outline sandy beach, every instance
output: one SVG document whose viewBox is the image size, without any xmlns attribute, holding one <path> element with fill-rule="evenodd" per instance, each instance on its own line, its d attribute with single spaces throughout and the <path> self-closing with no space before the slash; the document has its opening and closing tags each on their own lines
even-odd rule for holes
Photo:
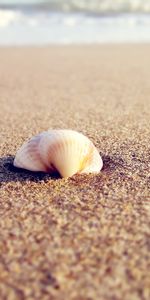
<svg viewBox="0 0 150 300">
<path fill-rule="evenodd" d="M 150 45 L 103 45 L 99 46 L 56 46 L 36 48 L 0 48 L 0 132 L 1 138 L 0 157 L 0 300 L 15 300 L 127 300 L 150 300 L 150 294 L 150 144 Z M 30 137 L 49 128 L 67 128 L 74 129 L 83 133 L 91 139 L 99 150 L 104 162 L 103 170 L 97 175 L 76 175 L 68 179 L 55 178 L 41 173 L 34 173 L 13 168 L 12 163 L 17 149 Z"/>
</svg>

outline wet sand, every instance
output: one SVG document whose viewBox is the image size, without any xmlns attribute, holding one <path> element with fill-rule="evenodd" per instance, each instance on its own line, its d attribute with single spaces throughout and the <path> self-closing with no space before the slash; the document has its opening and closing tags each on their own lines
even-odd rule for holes
<svg viewBox="0 0 150 300">
<path fill-rule="evenodd" d="M 0 177 L 1 181 L 0 196 L 0 299 L 19 300 L 26 299 L 33 300 L 37 299 L 44 300 L 130 300 L 150 299 L 150 196 L 150 55 L 150 46 L 146 45 L 109 45 L 107 46 L 26 48 L 0 49 L 0 121 L 1 127 L 0 168 Z M 12 162 L 17 149 L 31 136 L 50 128 L 70 128 L 83 132 L 92 140 L 99 150 L 104 162 L 104 167 L 99 175 L 76 175 L 68 179 L 55 178 L 48 175 L 17 170 L 12 167 Z"/>
</svg>

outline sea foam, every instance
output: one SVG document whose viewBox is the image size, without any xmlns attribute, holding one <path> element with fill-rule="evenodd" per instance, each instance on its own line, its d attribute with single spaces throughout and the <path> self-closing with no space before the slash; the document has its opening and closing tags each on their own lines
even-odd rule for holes
<svg viewBox="0 0 150 300">
<path fill-rule="evenodd" d="M 83 13 L 53 12 L 46 10 L 36 10 L 18 9 L 6 10 L 0 9 L 0 45 L 36 45 L 59 44 L 103 43 L 120 42 L 150 42 L 150 14 L 119 14 L 115 15 L 113 14 L 98 16 Z"/>
</svg>

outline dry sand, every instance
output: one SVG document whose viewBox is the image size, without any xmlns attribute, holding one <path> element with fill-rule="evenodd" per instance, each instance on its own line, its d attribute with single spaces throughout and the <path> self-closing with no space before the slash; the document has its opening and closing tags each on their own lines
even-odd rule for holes
<svg viewBox="0 0 150 300">
<path fill-rule="evenodd" d="M 142 45 L 114 45 L 108 46 L 26 48 L 0 49 L 0 121 L 1 125 L 0 174 L 1 183 L 0 214 L 0 300 L 20 300 L 24 299 L 33 300 L 108 300 L 150 300 L 150 206 L 149 202 L 150 150 L 150 46 Z M 71 128 L 83 132 L 95 143 L 104 160 L 104 167 L 101 173 L 95 176 L 74 176 L 68 179 L 52 178 L 48 175 L 38 174 L 15 170 L 12 166 L 13 158 L 17 150 L 26 139 L 48 128 Z"/>
</svg>

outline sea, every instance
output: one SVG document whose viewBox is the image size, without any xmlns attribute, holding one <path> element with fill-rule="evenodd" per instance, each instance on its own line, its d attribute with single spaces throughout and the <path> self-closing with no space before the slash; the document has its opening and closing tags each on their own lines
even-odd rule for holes
<svg viewBox="0 0 150 300">
<path fill-rule="evenodd" d="M 27 45 L 36 46 L 53 45 L 88 44 L 113 43 L 150 43 L 150 0 L 0 0 L 0 46 L 22 46 Z"/>
</svg>

